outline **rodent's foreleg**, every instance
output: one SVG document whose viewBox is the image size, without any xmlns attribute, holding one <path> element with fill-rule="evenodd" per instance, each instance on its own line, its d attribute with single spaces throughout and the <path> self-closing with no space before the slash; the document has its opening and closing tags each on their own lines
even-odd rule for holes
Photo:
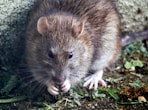
<svg viewBox="0 0 148 110">
<path fill-rule="evenodd" d="M 59 93 L 59 88 L 55 87 L 54 84 L 49 83 L 45 84 L 47 85 L 48 92 L 52 95 L 58 95 Z M 67 80 L 69 79 L 65 80 L 63 84 L 61 86 L 61 91 L 64 93 L 68 92 L 69 88 L 70 90 L 71 85 L 69 80 Z"/>
<path fill-rule="evenodd" d="M 62 92 L 66 93 L 67 91 L 68 93 L 69 88 L 70 90 L 71 85 L 69 80 L 67 80 L 69 79 L 65 80 L 61 87 Z"/>
<path fill-rule="evenodd" d="M 58 95 L 59 93 L 59 89 L 55 87 L 55 86 L 50 83 L 48 85 L 47 83 L 47 88 L 49 93 L 52 95 Z"/>
<path fill-rule="evenodd" d="M 86 87 L 90 86 L 89 87 L 89 89 L 95 89 L 95 91 L 98 87 L 98 82 L 102 87 L 106 87 L 107 86 L 106 82 L 102 79 L 103 74 L 103 70 L 99 70 L 97 71 L 93 74 L 85 78 L 84 79 L 85 82 L 83 86 Z"/>
</svg>

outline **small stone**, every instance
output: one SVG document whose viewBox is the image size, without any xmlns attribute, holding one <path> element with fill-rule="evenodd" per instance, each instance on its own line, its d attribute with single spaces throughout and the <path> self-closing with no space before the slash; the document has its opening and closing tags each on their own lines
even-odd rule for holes
<svg viewBox="0 0 148 110">
<path fill-rule="evenodd" d="M 144 96 L 140 96 L 139 95 L 138 100 L 140 103 L 145 102 L 147 102 L 146 98 Z"/>
<path fill-rule="evenodd" d="M 90 103 L 86 105 L 89 107 L 91 107 L 93 105 Z"/>
</svg>

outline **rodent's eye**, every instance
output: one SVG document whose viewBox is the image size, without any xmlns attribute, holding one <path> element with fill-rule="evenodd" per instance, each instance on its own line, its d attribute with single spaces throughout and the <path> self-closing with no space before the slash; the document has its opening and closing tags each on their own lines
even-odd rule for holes
<svg viewBox="0 0 148 110">
<path fill-rule="evenodd" d="M 73 56 L 73 52 L 70 52 L 68 57 L 70 60 Z"/>
<path fill-rule="evenodd" d="M 54 58 L 54 56 L 52 52 L 50 51 L 49 50 L 48 55 L 50 58 Z"/>
</svg>

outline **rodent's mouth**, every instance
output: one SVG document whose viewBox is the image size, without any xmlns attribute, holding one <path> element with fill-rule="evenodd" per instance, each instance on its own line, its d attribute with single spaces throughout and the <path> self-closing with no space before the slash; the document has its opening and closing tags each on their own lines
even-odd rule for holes
<svg viewBox="0 0 148 110">
<path fill-rule="evenodd" d="M 52 80 L 55 85 L 59 85 L 59 86 L 63 85 L 66 80 L 66 77 L 61 77 L 63 78 L 59 77 L 61 78 L 57 77 L 53 77 Z"/>
<path fill-rule="evenodd" d="M 63 82 L 53 80 L 49 82 L 51 83 L 51 84 L 58 88 L 59 87 L 63 85 L 65 81 Z"/>
<path fill-rule="evenodd" d="M 55 86 L 61 86 L 65 83 L 63 82 L 57 82 L 53 84 L 55 84 Z"/>
</svg>

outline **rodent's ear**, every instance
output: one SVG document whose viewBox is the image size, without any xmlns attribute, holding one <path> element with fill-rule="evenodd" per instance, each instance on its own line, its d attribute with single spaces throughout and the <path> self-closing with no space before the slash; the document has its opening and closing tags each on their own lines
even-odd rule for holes
<svg viewBox="0 0 148 110">
<path fill-rule="evenodd" d="M 75 35 L 78 37 L 83 33 L 84 27 L 84 23 L 80 21 L 74 20 L 73 20 L 72 24 L 72 28 Z"/>
<path fill-rule="evenodd" d="M 43 35 L 49 28 L 49 24 L 47 18 L 45 17 L 40 17 L 37 23 L 37 31 L 41 34 Z"/>
</svg>

